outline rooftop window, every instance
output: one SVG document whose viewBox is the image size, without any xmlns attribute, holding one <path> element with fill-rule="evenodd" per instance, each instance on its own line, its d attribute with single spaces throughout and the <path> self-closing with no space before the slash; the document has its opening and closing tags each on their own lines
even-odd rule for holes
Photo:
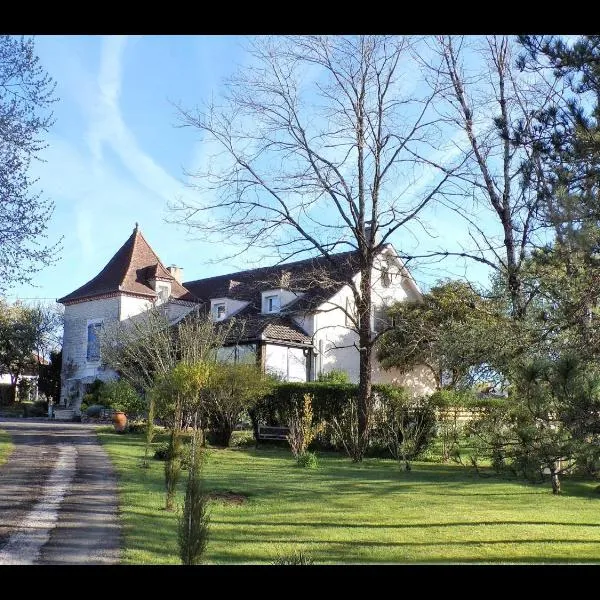
<svg viewBox="0 0 600 600">
<path fill-rule="evenodd" d="M 263 312 L 268 313 L 275 313 L 280 311 L 280 296 L 277 294 L 269 295 L 264 297 L 264 305 Z"/>
<path fill-rule="evenodd" d="M 212 308 L 213 314 L 213 320 L 218 321 L 223 320 L 226 316 L 226 302 L 220 302 L 218 303 L 214 303 Z"/>
</svg>

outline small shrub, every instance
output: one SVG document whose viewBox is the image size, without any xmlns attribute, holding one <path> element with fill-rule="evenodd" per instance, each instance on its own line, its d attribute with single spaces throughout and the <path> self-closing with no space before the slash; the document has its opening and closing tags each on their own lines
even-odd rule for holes
<svg viewBox="0 0 600 600">
<path fill-rule="evenodd" d="M 366 448 L 366 441 L 365 437 L 359 434 L 358 418 L 358 403 L 353 397 L 347 404 L 338 416 L 334 417 L 332 421 L 333 429 L 338 441 L 344 448 L 347 454 L 354 462 L 361 462 Z"/>
<path fill-rule="evenodd" d="M 180 477 L 182 466 L 182 462 L 181 458 L 182 452 L 182 443 L 179 431 L 173 430 L 170 437 L 168 452 L 168 457 L 165 463 L 164 471 L 165 477 L 166 499 L 165 509 L 169 511 L 173 511 L 175 507 L 175 499 L 177 484 Z"/>
<path fill-rule="evenodd" d="M 181 560 L 183 564 L 190 565 L 200 564 L 208 542 L 210 517 L 207 510 L 208 502 L 208 496 L 204 493 L 201 470 L 206 456 L 199 446 L 200 434 L 196 430 L 193 442 L 189 447 L 192 451 L 189 458 L 189 470 L 183 509 L 178 521 L 178 541 Z"/>
<path fill-rule="evenodd" d="M 183 470 L 187 470 L 190 468 L 192 461 L 192 452 L 191 454 L 192 449 L 191 444 L 182 444 L 181 451 L 180 450 L 181 467 Z"/>
<path fill-rule="evenodd" d="M 252 447 L 255 445 L 255 440 L 252 431 L 247 431 L 244 430 L 240 431 L 233 431 L 232 438 L 230 443 L 230 447 L 237 447 L 241 448 Z"/>
<path fill-rule="evenodd" d="M 82 413 L 87 410 L 88 407 L 95 405 L 99 405 L 95 396 L 91 394 L 84 394 L 83 397 L 80 407 L 80 409 Z"/>
<path fill-rule="evenodd" d="M 99 393 L 99 398 L 100 402 L 118 411 L 124 412 L 130 416 L 133 416 L 144 413 L 146 409 L 146 405 L 143 399 L 133 387 L 130 383 L 123 379 L 105 382 Z"/>
<path fill-rule="evenodd" d="M 104 405 L 98 404 L 94 404 L 92 405 L 87 407 L 86 411 L 86 415 L 89 417 L 93 417 L 95 418 L 99 417 L 102 411 L 106 408 Z"/>
<path fill-rule="evenodd" d="M 404 463 L 406 470 L 410 470 L 410 462 L 429 446 L 434 437 L 436 424 L 434 408 L 427 397 L 413 398 L 401 387 L 381 385 L 377 397 L 377 406 L 374 417 L 375 425 L 372 435 L 373 441 L 377 440 L 381 445 L 385 445 L 393 458 Z"/>
<path fill-rule="evenodd" d="M 306 552 L 302 550 L 297 550 L 287 554 L 280 555 L 271 563 L 274 565 L 310 565 L 314 564 L 314 559 Z"/>
<path fill-rule="evenodd" d="M 154 459 L 162 461 L 168 460 L 170 453 L 170 443 L 166 442 L 159 445 L 156 449 L 154 453 Z"/>
<path fill-rule="evenodd" d="M 80 408 L 82 413 L 89 407 L 93 405 L 100 405 L 105 408 L 110 407 L 110 403 L 101 395 L 106 383 L 97 378 L 93 383 L 87 385 L 87 391 L 83 396 Z M 75 400 L 71 397 L 71 401 Z"/>
<path fill-rule="evenodd" d="M 318 458 L 315 452 L 307 451 L 297 456 L 297 463 L 299 467 L 305 468 L 314 469 L 318 468 Z"/>
<path fill-rule="evenodd" d="M 317 378 L 317 381 L 320 382 L 336 384 L 349 384 L 350 380 L 347 372 L 342 370 L 334 369 L 326 373 L 320 373 Z"/>
<path fill-rule="evenodd" d="M 422 462 L 439 462 L 440 458 L 438 453 L 435 447 L 432 445 L 422 451 L 419 456 L 419 460 Z"/>
<path fill-rule="evenodd" d="M 191 460 L 191 445 L 181 440 L 180 443 L 179 454 L 179 458 L 181 462 L 181 466 L 184 470 L 189 467 Z M 166 461 L 171 459 L 171 444 L 168 442 L 164 442 L 157 447 L 154 453 L 154 460 Z"/>
<path fill-rule="evenodd" d="M 313 440 L 323 428 L 322 423 L 313 424 L 312 396 L 305 393 L 300 408 L 297 404 L 292 411 L 288 422 L 289 432 L 287 438 L 293 454 L 297 458 L 305 453 L 307 448 Z"/>
<path fill-rule="evenodd" d="M 128 423 L 128 424 L 126 428 L 126 432 L 129 433 L 135 434 L 146 433 L 147 426 L 145 422 L 135 422 L 131 423 Z"/>
</svg>

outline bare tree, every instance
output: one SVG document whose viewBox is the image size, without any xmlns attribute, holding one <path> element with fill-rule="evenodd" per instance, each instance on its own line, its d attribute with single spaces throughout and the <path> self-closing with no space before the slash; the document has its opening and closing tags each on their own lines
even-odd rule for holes
<svg viewBox="0 0 600 600">
<path fill-rule="evenodd" d="M 529 299 L 523 287 L 522 265 L 532 244 L 543 239 L 539 234 L 547 225 L 541 217 L 541 205 L 548 191 L 544 178 L 539 149 L 530 141 L 536 138 L 537 115 L 554 100 L 555 90 L 520 73 L 516 67 L 517 58 L 512 39 L 502 36 L 491 36 L 483 38 L 465 38 L 457 36 L 439 36 L 430 47 L 441 60 L 441 68 L 436 60 L 429 64 L 433 87 L 442 89 L 435 107 L 448 125 L 455 144 L 454 154 L 465 157 L 464 167 L 451 173 L 452 194 L 445 197 L 445 204 L 464 218 L 473 245 L 460 252 L 438 251 L 427 256 L 459 256 L 480 262 L 499 272 L 505 281 L 513 316 L 519 318 L 524 315 Z M 449 172 L 443 162 L 430 162 L 443 173 Z"/>
<path fill-rule="evenodd" d="M 216 358 L 216 350 L 221 347 L 231 328 L 235 325 L 235 320 L 225 324 L 215 325 L 207 315 L 201 314 L 194 310 L 175 325 L 170 322 L 167 312 L 159 306 L 125 321 L 108 324 L 100 333 L 101 354 L 103 363 L 113 369 L 139 389 L 146 391 L 151 389 L 159 377 L 167 375 L 178 362 L 189 364 L 200 362 L 213 362 Z"/>
<path fill-rule="evenodd" d="M 39 241 L 44 238 L 48 223 L 55 205 L 33 189 L 37 182 L 28 174 L 32 159 L 39 159 L 39 153 L 45 146 L 41 136 L 48 131 L 53 122 L 53 117 L 50 107 L 55 100 L 55 83 L 41 65 L 35 53 L 33 40 L 4 35 L 0 39 L 0 291 L 4 291 L 13 284 L 31 281 L 31 276 L 42 267 L 54 263 L 57 257 L 58 245 L 42 246 Z"/>
<path fill-rule="evenodd" d="M 251 62 L 227 82 L 222 100 L 192 110 L 179 107 L 181 124 L 202 132 L 204 140 L 215 152 L 205 169 L 190 174 L 202 195 L 198 202 L 182 201 L 174 207 L 176 221 L 209 238 L 224 243 L 239 242 L 243 252 L 250 248 L 270 249 L 281 263 L 298 256 L 321 256 L 330 262 L 335 278 L 351 287 L 355 308 L 347 312 L 360 357 L 359 400 L 359 461 L 368 442 L 371 420 L 371 361 L 375 337 L 371 329 L 373 264 L 378 253 L 397 233 L 419 227 L 422 210 L 440 193 L 451 172 L 434 171 L 420 157 L 442 144 L 431 108 L 436 91 L 411 90 L 412 81 L 419 78 L 413 52 L 420 39 L 397 36 L 297 36 L 254 39 L 249 50 Z M 356 250 L 357 269 L 351 273 L 332 257 L 341 250 Z M 326 284 L 314 273 L 316 285 Z M 407 71 L 412 79 L 407 86 Z"/>
<path fill-rule="evenodd" d="M 414 459 L 425 446 L 428 440 L 432 437 L 435 426 L 435 413 L 427 398 L 412 398 L 399 392 L 386 398 L 380 412 L 380 430 L 392 457 L 404 465 L 406 472 L 411 470 L 410 461 Z"/>
</svg>

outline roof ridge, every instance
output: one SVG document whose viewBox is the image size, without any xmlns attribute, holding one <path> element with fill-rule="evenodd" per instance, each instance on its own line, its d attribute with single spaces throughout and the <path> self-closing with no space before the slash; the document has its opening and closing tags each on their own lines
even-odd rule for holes
<svg viewBox="0 0 600 600">
<path fill-rule="evenodd" d="M 242 274 L 251 273 L 261 270 L 272 269 L 279 267 L 283 268 L 289 266 L 295 266 L 315 260 L 327 260 L 326 255 L 319 255 L 288 263 L 280 263 L 273 265 L 262 267 L 258 267 L 214 276 L 187 281 L 186 284 L 190 284 L 208 281 L 214 279 L 231 277 Z M 354 250 L 346 251 L 334 254 L 330 254 L 330 257 L 340 257 L 346 254 L 353 254 L 358 252 L 358 250 Z"/>
<path fill-rule="evenodd" d="M 136 222 L 136 226 L 130 237 L 134 235 L 130 251 L 127 258 L 126 266 L 122 274 L 118 285 L 118 289 L 121 290 L 124 285 L 124 282 L 129 270 L 134 253 L 137 241 L 138 234 L 141 235 L 137 224 Z"/>
</svg>

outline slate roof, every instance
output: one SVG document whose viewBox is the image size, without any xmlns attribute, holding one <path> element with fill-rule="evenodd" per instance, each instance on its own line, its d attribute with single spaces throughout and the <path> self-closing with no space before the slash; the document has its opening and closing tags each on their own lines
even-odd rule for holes
<svg viewBox="0 0 600 600">
<path fill-rule="evenodd" d="M 290 317 L 282 315 L 245 315 L 239 313 L 235 315 L 235 323 L 225 341 L 225 344 L 233 344 L 244 343 L 262 340 L 274 342 L 281 342 L 311 346 L 312 342 L 311 337 L 304 332 L 301 327 L 294 322 Z M 222 323 L 227 323 L 227 319 Z"/>
<path fill-rule="evenodd" d="M 273 266 L 257 268 L 183 283 L 196 300 L 203 303 L 207 311 L 210 307 L 210 299 L 227 298 L 248 302 L 247 306 L 233 315 L 237 323 L 226 340 L 229 344 L 262 340 L 284 342 L 303 345 L 312 345 L 311 337 L 290 317 L 314 310 L 343 287 L 346 283 L 359 269 L 359 253 L 354 251 L 331 255 L 330 260 L 322 256 Z M 281 312 L 275 315 L 262 315 L 262 291 L 282 288 L 298 293 L 299 297 L 282 308 Z"/>
<path fill-rule="evenodd" d="M 132 234 L 97 276 L 73 292 L 59 299 L 60 303 L 66 304 L 118 292 L 122 292 L 154 298 L 158 296 L 149 283 L 152 278 L 171 282 L 171 298 L 202 303 L 204 310 L 209 310 L 211 298 L 228 298 L 248 302 L 247 306 L 235 314 L 236 326 L 225 343 L 236 343 L 260 340 L 277 341 L 310 346 L 312 340 L 291 317 L 313 311 L 339 291 L 360 269 L 360 254 L 356 251 L 333 254 L 329 258 L 321 256 L 274 266 L 256 268 L 179 284 L 164 266 L 136 226 Z M 286 289 L 299 294 L 298 298 L 283 307 L 279 314 L 262 314 L 262 292 L 271 289 Z"/>
<path fill-rule="evenodd" d="M 352 251 L 331 255 L 330 260 L 322 256 L 274 266 L 257 268 L 219 276 L 185 282 L 184 285 L 197 300 L 207 303 L 212 299 L 225 297 L 250 302 L 250 306 L 243 310 L 247 315 L 261 313 L 261 293 L 269 289 L 284 288 L 303 295 L 282 309 L 282 313 L 291 313 L 308 312 L 315 309 L 342 288 L 359 269 L 359 255 L 357 251 Z"/>
<path fill-rule="evenodd" d="M 92 279 L 76 290 L 59 299 L 58 302 L 65 304 L 117 292 L 127 293 L 155 298 L 157 294 L 152 288 L 149 280 L 155 278 L 170 282 L 171 286 L 171 298 L 186 300 L 191 300 L 192 296 L 186 288 L 179 283 L 175 279 L 164 266 L 143 236 L 137 225 L 132 234 L 101 271 Z"/>
</svg>

